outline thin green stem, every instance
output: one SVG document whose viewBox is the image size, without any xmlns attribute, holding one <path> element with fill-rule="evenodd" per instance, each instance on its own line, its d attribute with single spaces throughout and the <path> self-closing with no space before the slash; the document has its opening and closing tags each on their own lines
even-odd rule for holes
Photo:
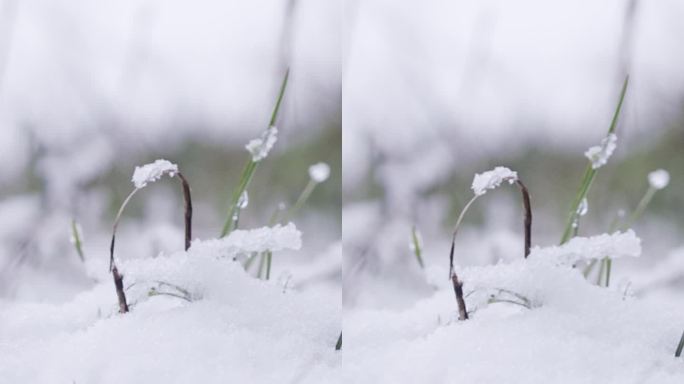
<svg viewBox="0 0 684 384">
<path fill-rule="evenodd" d="M 578 208 L 582 201 L 586 197 L 595 178 L 597 173 L 597 169 L 593 169 L 591 162 L 587 167 L 581 184 L 579 189 L 572 204 L 560 243 L 563 244 L 571 238 L 573 233 L 573 224 L 579 214 L 578 212 Z M 608 131 L 608 135 L 614 133 L 616 129 L 619 117 L 625 97 L 629 82 L 629 75 L 627 75 L 624 80 L 619 99 Z"/>
<path fill-rule="evenodd" d="M 417 232 L 416 225 L 412 226 L 412 243 L 413 247 L 412 247 L 418 263 L 421 269 L 424 269 L 424 263 L 422 257 L 422 251 L 420 241 Z"/>
<path fill-rule="evenodd" d="M 240 198 L 249 186 L 259 162 L 250 159 L 244 168 L 240 180 L 240 182 L 233 192 L 230 203 L 227 217 L 222 230 L 220 237 L 224 237 L 234 230 L 236 229 L 239 216 L 238 211 L 240 210 L 239 203 Z M 289 77 L 289 67 L 285 73 L 275 105 L 273 109 L 267 130 L 276 125 L 281 105 L 283 100 Z"/>
<path fill-rule="evenodd" d="M 284 216 L 281 221 L 285 222 L 294 216 L 304 205 L 318 184 L 315 180 L 309 179 L 307 184 L 292 207 Z"/>
<path fill-rule="evenodd" d="M 75 219 L 73 219 L 71 224 L 73 243 L 81 262 L 85 262 L 84 253 L 82 249 L 82 242 L 78 225 Z"/>
</svg>

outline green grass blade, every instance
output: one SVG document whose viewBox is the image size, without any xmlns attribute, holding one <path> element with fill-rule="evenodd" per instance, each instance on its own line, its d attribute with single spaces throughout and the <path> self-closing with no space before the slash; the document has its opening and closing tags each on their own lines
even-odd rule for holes
<svg viewBox="0 0 684 384">
<path fill-rule="evenodd" d="M 412 247 L 418 263 L 421 269 L 424 269 L 424 263 L 422 257 L 422 251 L 420 243 L 415 225 L 412 228 L 412 243 L 413 247 Z"/>
<path fill-rule="evenodd" d="M 573 233 L 573 224 L 575 221 L 578 214 L 578 208 L 582 201 L 586 197 L 597 174 L 597 169 L 593 169 L 591 163 L 587 167 L 582 182 L 578 191 L 572 204 L 560 243 L 563 244 L 571 238 Z M 623 104 L 629 82 L 629 76 L 626 76 L 623 84 L 617 106 L 615 110 L 614 115 L 609 128 L 608 134 L 614 133 L 616 129 L 619 117 Z"/>
<path fill-rule="evenodd" d="M 226 220 L 222 229 L 220 237 L 224 237 L 234 230 L 236 229 L 237 220 L 239 207 L 238 203 L 243 193 L 247 190 L 256 170 L 258 163 L 250 159 L 243 170 L 239 183 L 232 195 Z M 287 69 L 270 119 L 269 126 L 267 129 L 276 124 L 278 116 L 288 82 L 289 76 L 289 69 Z"/>
</svg>

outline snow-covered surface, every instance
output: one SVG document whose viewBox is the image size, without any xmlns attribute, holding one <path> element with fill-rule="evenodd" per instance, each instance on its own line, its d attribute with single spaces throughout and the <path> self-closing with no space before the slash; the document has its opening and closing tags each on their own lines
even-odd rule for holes
<svg viewBox="0 0 684 384">
<path fill-rule="evenodd" d="M 518 180 L 517 172 L 515 172 L 505 167 L 499 166 L 491 170 L 480 174 L 476 174 L 474 177 L 471 188 L 476 195 L 484 195 L 487 190 L 498 188 L 502 182 L 506 181 L 510 184 L 512 184 Z"/>
<path fill-rule="evenodd" d="M 258 162 L 262 160 L 267 157 L 269 153 L 275 144 L 277 140 L 278 130 L 276 126 L 270 126 L 266 131 L 261 134 L 259 138 L 253 139 L 245 146 L 246 150 L 251 154 L 253 162 Z"/>
<path fill-rule="evenodd" d="M 561 263 L 565 265 L 571 265 L 580 260 L 595 260 L 607 257 L 614 259 L 625 257 L 638 257 L 641 253 L 641 241 L 636 235 L 632 229 L 625 232 L 617 232 L 613 234 L 603 234 L 591 237 L 576 237 L 564 244 L 559 246 L 551 246 L 542 248 L 536 247 L 531 250 L 530 258 L 546 260 L 555 263 Z"/>
<path fill-rule="evenodd" d="M 309 175 L 312 180 L 318 183 L 322 183 L 328 179 L 330 175 L 330 166 L 326 163 L 320 162 L 309 167 Z"/>
<path fill-rule="evenodd" d="M 134 173 L 132 177 L 132 181 L 136 188 L 139 189 L 144 188 L 148 183 L 152 183 L 157 181 L 166 174 L 173 178 L 178 171 L 178 166 L 164 159 L 159 159 L 154 162 L 141 166 L 135 168 Z"/>
<path fill-rule="evenodd" d="M 585 153 L 585 157 L 587 157 L 590 161 L 593 169 L 597 169 L 605 165 L 612 155 L 617 146 L 617 136 L 613 133 L 609 133 L 606 137 L 602 139 L 599 145 L 593 146 L 588 149 Z"/>
<path fill-rule="evenodd" d="M 587 281 L 579 270 L 566 263 L 569 259 L 602 257 L 635 256 L 639 251 L 638 238 L 629 233 L 576 240 L 562 247 L 537 248 L 529 258 L 480 267 L 456 268 L 463 283 L 470 320 L 458 321 L 454 293 L 447 276 L 446 266 L 428 267 L 425 278 L 435 291 L 406 309 L 395 311 L 384 309 L 357 309 L 344 311 L 345 343 L 344 371 L 346 381 L 357 383 L 595 383 L 678 383 L 684 380 L 684 364 L 673 355 L 684 325 L 682 306 L 664 306 L 659 302 L 634 298 L 622 288 L 614 289 L 600 288 Z"/>
<path fill-rule="evenodd" d="M 669 172 L 663 169 L 659 169 L 649 173 L 648 176 L 649 185 L 657 190 L 664 189 L 669 184 L 670 178 Z"/>
<path fill-rule="evenodd" d="M 323 383 L 339 369 L 339 354 L 335 353 L 334 346 L 341 327 L 340 303 L 314 291 L 300 292 L 283 288 L 277 283 L 258 280 L 248 275 L 230 256 L 238 252 L 255 252 L 266 249 L 274 251 L 300 248 L 300 232 L 291 224 L 286 226 L 234 232 L 223 240 L 195 241 L 188 252 L 177 252 L 156 257 L 123 261 L 120 266 L 132 312 L 122 315 L 117 313 L 116 298 L 111 277 L 103 279 L 91 289 L 76 296 L 72 301 L 59 305 L 1 301 L 0 310 L 0 383 L 181 383 L 223 383 L 227 382 L 260 383 L 288 382 Z"/>
</svg>

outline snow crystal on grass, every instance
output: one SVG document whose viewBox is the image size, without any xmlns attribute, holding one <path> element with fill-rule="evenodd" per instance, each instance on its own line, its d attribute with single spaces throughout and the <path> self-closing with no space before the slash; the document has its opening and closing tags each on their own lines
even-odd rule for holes
<svg viewBox="0 0 684 384">
<path fill-rule="evenodd" d="M 476 195 L 483 195 L 488 190 L 497 188 L 503 181 L 507 181 L 511 184 L 518 180 L 517 172 L 512 171 L 508 168 L 499 166 L 489 171 L 480 174 L 476 174 L 474 177 L 471 188 Z"/>
<path fill-rule="evenodd" d="M 330 168 L 328 164 L 322 162 L 309 166 L 309 173 L 311 180 L 312 180 L 318 183 L 321 183 L 327 180 L 330 174 Z"/>
<path fill-rule="evenodd" d="M 668 171 L 661 169 L 657 170 L 649 173 L 648 178 L 649 183 L 651 187 L 655 189 L 660 190 L 664 188 L 669 184 L 670 178 Z"/>
<path fill-rule="evenodd" d="M 257 163 L 267 157 L 270 151 L 276 143 L 277 139 L 278 130 L 275 126 L 271 126 L 258 138 L 251 140 L 245 147 L 252 156 L 252 160 Z"/>
<path fill-rule="evenodd" d="M 641 241 L 631 229 L 625 232 L 617 232 L 613 234 L 603 234 L 591 237 L 575 237 L 568 242 L 560 246 L 554 246 L 542 248 L 537 247 L 532 250 L 530 257 L 533 259 L 547 259 L 569 265 L 579 260 L 601 259 L 608 257 L 614 259 L 622 257 L 638 257 L 641 253 Z"/>
<path fill-rule="evenodd" d="M 178 166 L 164 159 L 160 159 L 152 163 L 147 164 L 143 166 L 136 167 L 132 179 L 132 181 L 136 188 L 140 189 L 145 187 L 149 183 L 159 180 L 163 175 L 168 173 L 170 177 L 174 177 L 177 172 L 178 174 Z"/>
<path fill-rule="evenodd" d="M 593 169 L 597 169 L 605 165 L 613 153 L 617 145 L 617 136 L 612 133 L 602 139 L 599 145 L 591 147 L 585 152 L 585 156 L 591 161 L 592 167 Z"/>
</svg>

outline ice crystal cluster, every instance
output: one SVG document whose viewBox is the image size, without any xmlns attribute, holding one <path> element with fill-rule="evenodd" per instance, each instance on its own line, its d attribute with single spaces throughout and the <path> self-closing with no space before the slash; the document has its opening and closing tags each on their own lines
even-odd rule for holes
<svg viewBox="0 0 684 384">
<path fill-rule="evenodd" d="M 585 153 L 585 155 L 590 161 L 593 169 L 597 169 L 605 165 L 613 153 L 617 145 L 617 137 L 615 134 L 611 133 L 601 140 L 599 145 L 590 147 Z"/>
<path fill-rule="evenodd" d="M 276 126 L 271 126 L 258 138 L 251 140 L 245 147 L 251 155 L 254 162 L 258 162 L 262 160 L 267 157 L 270 151 L 275 144 L 277 140 L 278 130 Z"/>
</svg>

